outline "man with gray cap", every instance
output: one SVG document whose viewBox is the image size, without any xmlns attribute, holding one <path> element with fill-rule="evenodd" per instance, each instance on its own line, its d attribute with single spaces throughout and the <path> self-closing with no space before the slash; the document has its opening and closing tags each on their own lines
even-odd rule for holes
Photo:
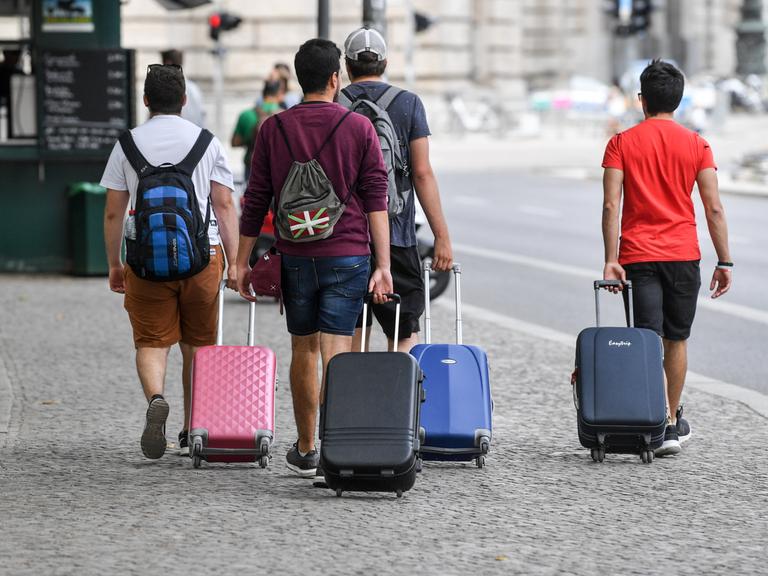
<svg viewBox="0 0 768 576">
<path fill-rule="evenodd" d="M 352 84 L 340 92 L 339 103 L 351 107 L 363 100 L 372 102 L 387 115 L 395 131 L 402 165 L 394 173 L 397 191 L 414 189 L 435 238 L 434 270 L 449 271 L 453 263 L 451 243 L 440 200 L 438 185 L 429 160 L 429 129 L 423 104 L 417 95 L 382 81 L 387 65 L 387 47 L 383 36 L 376 30 L 363 27 L 351 33 L 344 44 L 346 69 Z M 390 342 L 397 340 L 397 350 L 408 352 L 418 341 L 419 319 L 424 310 L 424 289 L 416 238 L 414 193 L 404 195 L 404 205 L 394 214 L 390 210 L 390 263 L 395 292 L 402 297 L 400 328 L 398 336 L 394 334 L 394 303 L 374 305 L 373 312 Z M 363 323 L 362 316 L 359 320 L 353 349 L 358 349 Z"/>
</svg>

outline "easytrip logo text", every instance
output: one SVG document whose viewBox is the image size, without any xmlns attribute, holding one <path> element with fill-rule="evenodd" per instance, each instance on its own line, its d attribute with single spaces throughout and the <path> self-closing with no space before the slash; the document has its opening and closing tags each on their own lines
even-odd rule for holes
<svg viewBox="0 0 768 576">
<path fill-rule="evenodd" d="M 629 347 L 632 345 L 631 342 L 622 340 L 618 341 L 610 340 L 609 339 L 608 346 L 619 347 L 619 348 L 624 347 Z"/>
</svg>

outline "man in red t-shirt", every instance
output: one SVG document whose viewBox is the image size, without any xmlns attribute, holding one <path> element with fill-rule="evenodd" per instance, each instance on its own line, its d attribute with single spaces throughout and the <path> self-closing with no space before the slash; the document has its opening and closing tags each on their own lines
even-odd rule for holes
<svg viewBox="0 0 768 576">
<path fill-rule="evenodd" d="M 718 259 L 710 285 L 713 299 L 721 296 L 731 287 L 731 266 L 726 219 L 719 196 L 715 162 L 709 144 L 697 134 L 676 123 L 672 115 L 682 99 L 684 84 L 683 74 L 670 63 L 655 60 L 641 73 L 641 102 L 646 119 L 636 126 L 613 137 L 607 145 L 602 163 L 604 196 L 602 226 L 605 250 L 604 278 L 608 280 L 631 280 L 633 285 L 635 326 L 654 330 L 663 338 L 668 410 L 668 424 L 663 445 L 656 451 L 657 455 L 677 454 L 680 450 L 680 442 L 690 438 L 690 426 L 682 416 L 680 401 L 687 370 L 687 343 L 694 317 L 701 280 L 699 266 L 700 256 L 692 194 L 693 184 L 697 184 L 704 207 L 709 231 Z M 623 207 L 618 220 L 623 191 Z"/>
</svg>

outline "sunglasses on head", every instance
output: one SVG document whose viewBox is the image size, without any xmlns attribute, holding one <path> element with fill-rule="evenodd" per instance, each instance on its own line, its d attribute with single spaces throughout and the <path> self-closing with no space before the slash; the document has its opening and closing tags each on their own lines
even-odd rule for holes
<svg viewBox="0 0 768 576">
<path fill-rule="evenodd" d="M 159 64 L 155 63 L 157 64 L 152 64 L 148 65 L 147 69 L 147 73 L 151 72 L 153 69 L 162 68 L 171 68 L 177 70 L 182 71 L 182 67 L 180 65 L 174 64 Z"/>
</svg>

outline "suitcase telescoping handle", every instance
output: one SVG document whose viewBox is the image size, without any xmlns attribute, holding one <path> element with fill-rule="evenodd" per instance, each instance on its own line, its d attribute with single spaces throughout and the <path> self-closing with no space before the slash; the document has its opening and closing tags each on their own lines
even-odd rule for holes
<svg viewBox="0 0 768 576">
<path fill-rule="evenodd" d="M 628 327 L 634 326 L 633 307 L 632 281 L 610 280 L 595 280 L 594 283 L 595 298 L 596 314 L 596 326 L 601 326 L 600 317 L 599 290 L 602 288 L 615 287 L 624 285 L 627 291 L 628 299 L 628 313 L 626 317 Z"/>
<path fill-rule="evenodd" d="M 397 351 L 397 342 L 399 335 L 400 312 L 401 298 L 399 294 L 393 293 L 385 293 L 384 295 L 390 299 L 395 301 L 396 305 L 395 312 L 395 323 L 394 330 L 395 338 L 393 347 L 393 351 Z M 363 305 L 363 320 L 361 334 L 361 352 L 366 352 L 366 335 L 367 331 L 366 326 L 368 306 L 373 297 L 373 293 L 368 293 L 364 296 Z"/>
<path fill-rule="evenodd" d="M 458 262 L 454 262 L 452 269 L 454 274 L 455 300 L 455 308 L 456 316 L 455 320 L 456 336 L 456 344 L 463 344 L 462 320 L 461 297 L 461 266 Z M 431 317 L 430 294 L 430 273 L 432 270 L 432 260 L 428 258 L 423 261 L 425 304 L 425 344 L 431 344 Z"/>
<path fill-rule="evenodd" d="M 218 305 L 217 335 L 216 342 L 217 347 L 223 345 L 223 323 L 224 301 L 224 293 L 226 286 L 226 281 L 222 281 L 219 288 Z M 256 307 L 255 302 L 249 302 L 249 313 L 248 328 L 247 345 L 252 346 L 255 344 L 255 323 Z M 250 291 L 253 295 L 253 290 Z"/>
</svg>

